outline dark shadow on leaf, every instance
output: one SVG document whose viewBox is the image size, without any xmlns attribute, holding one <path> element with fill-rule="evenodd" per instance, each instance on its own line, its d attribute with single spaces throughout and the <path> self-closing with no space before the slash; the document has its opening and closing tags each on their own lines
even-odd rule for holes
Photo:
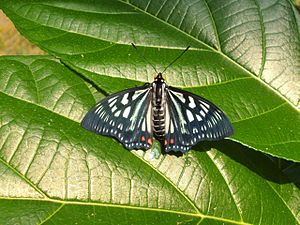
<svg viewBox="0 0 300 225">
<path fill-rule="evenodd" d="M 279 184 L 294 183 L 300 190 L 300 163 L 296 163 L 291 161 L 286 160 L 277 158 L 249 148 L 233 141 L 227 140 L 222 140 L 220 141 L 209 142 L 207 141 L 201 142 L 194 147 L 193 149 L 201 152 L 208 151 L 213 148 L 218 150 L 240 164 L 247 167 L 249 169 L 265 179 Z"/>
<path fill-rule="evenodd" d="M 166 154 L 178 157 L 182 157 L 183 155 L 183 153 L 181 152 L 176 152 L 172 151 L 168 152 L 165 152 L 165 150 L 162 150 L 162 154 Z"/>
<path fill-rule="evenodd" d="M 60 63 L 64 65 L 64 66 L 70 70 L 75 74 L 85 81 L 86 82 L 92 85 L 93 87 L 94 88 L 99 92 L 102 94 L 107 95 L 109 94 L 105 91 L 99 88 L 99 86 L 98 86 L 92 81 L 87 78 L 73 68 L 67 63 L 62 60 L 60 60 Z"/>
<path fill-rule="evenodd" d="M 195 145 L 192 149 L 196 150 L 200 152 L 205 152 L 210 150 L 215 147 L 212 146 L 212 144 L 219 142 L 221 141 L 213 141 L 215 142 L 207 141 L 203 141 L 199 142 L 196 146 Z"/>
</svg>

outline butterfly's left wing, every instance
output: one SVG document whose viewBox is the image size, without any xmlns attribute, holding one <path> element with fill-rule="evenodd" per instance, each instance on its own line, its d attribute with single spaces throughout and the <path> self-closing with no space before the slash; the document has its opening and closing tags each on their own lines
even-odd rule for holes
<svg viewBox="0 0 300 225">
<path fill-rule="evenodd" d="M 165 131 L 165 138 L 164 142 L 166 151 L 177 151 L 186 152 L 194 145 L 200 141 L 205 140 L 219 140 L 224 138 L 233 134 L 233 128 L 228 118 L 217 106 L 205 99 L 191 93 L 171 87 L 166 87 L 166 93 L 167 99 Z"/>
<path fill-rule="evenodd" d="M 92 131 L 98 134 L 115 137 L 128 149 L 133 149 L 137 148 L 142 149 L 147 149 L 151 147 L 152 143 L 151 105 L 151 96 L 150 85 L 146 83 L 146 85 L 139 87 L 128 89 L 118 93 L 109 96 L 101 101 L 87 113 L 81 123 L 81 126 L 88 130 Z"/>
</svg>

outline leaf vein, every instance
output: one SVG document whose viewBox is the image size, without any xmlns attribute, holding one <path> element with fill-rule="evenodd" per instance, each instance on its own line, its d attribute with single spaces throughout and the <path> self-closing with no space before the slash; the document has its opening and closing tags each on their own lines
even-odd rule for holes
<svg viewBox="0 0 300 225">
<path fill-rule="evenodd" d="M 271 112 L 276 110 L 288 104 L 286 103 L 288 102 L 283 102 L 283 103 L 278 105 L 275 107 L 265 111 L 256 115 L 248 117 L 244 119 L 232 121 L 233 125 L 235 123 L 243 122 L 247 120 L 259 117 Z"/>
</svg>

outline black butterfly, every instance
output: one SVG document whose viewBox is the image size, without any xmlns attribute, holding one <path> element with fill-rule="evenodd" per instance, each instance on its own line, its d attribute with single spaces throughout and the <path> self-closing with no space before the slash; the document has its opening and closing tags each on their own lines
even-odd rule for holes
<svg viewBox="0 0 300 225">
<path fill-rule="evenodd" d="M 159 72 L 154 81 L 150 84 L 148 83 L 143 86 L 125 90 L 107 97 L 101 101 L 87 113 L 81 123 L 82 127 L 96 133 L 116 137 L 127 149 L 147 149 L 151 148 L 153 140 L 153 136 L 160 141 L 164 146 L 165 151 L 177 151 L 186 152 L 194 145 L 200 141 L 205 140 L 219 140 L 224 138 L 233 134 L 233 128 L 229 120 L 226 116 L 217 106 L 205 99 L 188 92 L 183 91 L 166 85 L 162 76 Z M 165 71 L 190 48 L 188 47 L 163 70 Z M 132 45 L 136 50 L 136 45 Z M 150 64 L 155 69 L 154 65 Z M 145 61 L 147 60 L 142 56 Z"/>
<path fill-rule="evenodd" d="M 177 151 L 186 152 L 194 145 L 200 141 L 207 140 L 218 140 L 233 134 L 233 128 L 229 120 L 223 112 L 216 106 L 207 100 L 191 93 L 174 88 L 166 85 L 162 76 L 159 72 L 154 81 L 150 84 L 125 90 L 107 97 L 101 101 L 87 113 L 81 123 L 82 127 L 95 133 L 115 137 L 128 149 L 147 149 L 151 148 L 153 140 L 153 136 L 163 144 L 166 152 L 171 151 Z"/>
</svg>

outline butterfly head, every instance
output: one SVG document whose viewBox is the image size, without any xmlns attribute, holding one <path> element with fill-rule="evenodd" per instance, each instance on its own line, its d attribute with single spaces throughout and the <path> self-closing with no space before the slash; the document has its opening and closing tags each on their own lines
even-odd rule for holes
<svg viewBox="0 0 300 225">
<path fill-rule="evenodd" d="M 164 83 L 164 82 L 165 78 L 164 80 L 162 73 L 160 71 L 155 78 L 155 81 L 159 83 Z"/>
</svg>

